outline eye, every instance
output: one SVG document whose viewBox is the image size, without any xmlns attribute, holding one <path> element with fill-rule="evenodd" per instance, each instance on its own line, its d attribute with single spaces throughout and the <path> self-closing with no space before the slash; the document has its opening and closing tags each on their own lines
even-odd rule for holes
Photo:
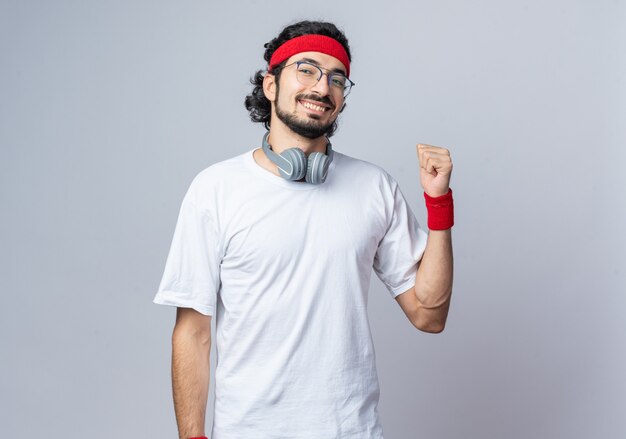
<svg viewBox="0 0 626 439">
<path fill-rule="evenodd" d="M 314 75 L 314 71 L 309 67 L 305 66 L 301 66 L 298 70 L 301 74 L 313 76 Z"/>
<path fill-rule="evenodd" d="M 345 88 L 346 80 L 346 78 L 342 76 L 337 75 L 333 75 L 331 82 L 333 85 L 338 87 Z"/>
</svg>

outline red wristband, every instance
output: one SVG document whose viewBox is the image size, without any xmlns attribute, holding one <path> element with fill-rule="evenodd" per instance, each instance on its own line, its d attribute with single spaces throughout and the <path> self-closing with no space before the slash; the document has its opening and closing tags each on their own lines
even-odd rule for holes
<svg viewBox="0 0 626 439">
<path fill-rule="evenodd" d="M 203 437 L 192 437 L 188 439 L 209 439 L 205 436 L 201 436 Z"/>
<path fill-rule="evenodd" d="M 452 193 L 452 189 L 449 187 L 449 191 L 444 195 L 437 197 L 432 197 L 424 192 L 424 196 L 426 201 L 426 205 L 428 214 L 428 228 L 431 230 L 445 230 L 451 228 L 454 224 L 454 209 Z"/>
</svg>

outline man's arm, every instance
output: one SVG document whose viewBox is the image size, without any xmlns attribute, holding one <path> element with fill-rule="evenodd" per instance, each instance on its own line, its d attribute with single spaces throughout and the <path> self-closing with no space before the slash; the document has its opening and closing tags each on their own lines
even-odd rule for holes
<svg viewBox="0 0 626 439">
<path fill-rule="evenodd" d="M 180 439 L 194 437 L 205 436 L 205 419 L 210 377 L 211 321 L 211 316 L 204 315 L 191 308 L 177 308 L 176 322 L 172 337 L 172 382 L 175 411 Z"/>
<path fill-rule="evenodd" d="M 428 241 L 417 272 L 415 285 L 395 298 L 409 319 L 415 327 L 425 332 L 438 333 L 443 331 L 447 318 L 452 290 L 453 278 L 453 256 L 451 238 L 451 229 L 444 230 L 433 230 L 429 231 Z"/>
<path fill-rule="evenodd" d="M 420 167 L 420 181 L 427 199 L 426 206 L 429 210 L 429 227 L 428 240 L 417 273 L 413 287 L 396 297 L 398 303 L 413 325 L 422 331 L 438 333 L 444 330 L 450 306 L 450 297 L 452 293 L 452 212 L 450 204 L 446 206 L 447 201 L 438 206 L 437 202 L 450 191 L 450 176 L 452 172 L 452 161 L 449 150 L 436 146 L 419 143 L 416 148 Z M 432 209 L 436 219 L 431 226 L 430 209 Z"/>
</svg>

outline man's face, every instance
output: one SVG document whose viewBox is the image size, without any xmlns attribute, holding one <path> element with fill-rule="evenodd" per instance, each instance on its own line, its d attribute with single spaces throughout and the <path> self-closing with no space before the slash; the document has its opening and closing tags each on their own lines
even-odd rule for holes
<svg viewBox="0 0 626 439">
<path fill-rule="evenodd" d="M 275 116 L 294 132 L 304 137 L 313 139 L 325 135 L 331 128 L 343 106 L 344 100 L 343 92 L 335 87 L 330 88 L 326 74 L 314 85 L 307 86 L 300 83 L 297 78 L 297 65 L 292 65 L 281 70 L 279 82 L 276 86 L 276 93 L 274 103 Z M 304 52 L 293 56 L 286 61 L 285 66 L 298 61 L 305 61 L 321 67 L 323 72 L 342 71 L 345 75 L 345 68 L 341 62 L 332 56 L 317 52 Z"/>
</svg>

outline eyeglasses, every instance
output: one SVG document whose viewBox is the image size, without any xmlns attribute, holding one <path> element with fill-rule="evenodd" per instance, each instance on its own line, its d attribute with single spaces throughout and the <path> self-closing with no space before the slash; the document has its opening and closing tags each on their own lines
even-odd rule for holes
<svg viewBox="0 0 626 439">
<path fill-rule="evenodd" d="M 305 61 L 297 61 L 283 67 L 286 68 L 296 64 L 296 78 L 302 85 L 311 86 L 317 84 L 324 74 L 328 79 L 329 90 L 342 93 L 344 98 L 348 95 L 352 87 L 355 83 L 348 78 L 342 73 L 330 71 L 326 73 L 318 66 Z"/>
</svg>

